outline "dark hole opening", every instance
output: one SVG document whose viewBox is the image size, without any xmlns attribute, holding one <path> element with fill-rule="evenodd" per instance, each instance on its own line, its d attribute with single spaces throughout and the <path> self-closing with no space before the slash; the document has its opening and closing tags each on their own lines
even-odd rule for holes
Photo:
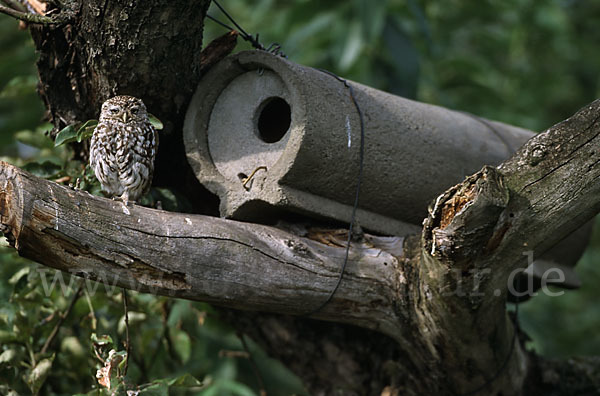
<svg viewBox="0 0 600 396">
<path fill-rule="evenodd" d="M 276 97 L 269 100 L 267 104 L 263 107 L 258 120 L 258 132 L 261 140 L 267 143 L 274 143 L 279 141 L 286 135 L 291 123 L 291 109 L 288 103 L 284 99 Z"/>
</svg>

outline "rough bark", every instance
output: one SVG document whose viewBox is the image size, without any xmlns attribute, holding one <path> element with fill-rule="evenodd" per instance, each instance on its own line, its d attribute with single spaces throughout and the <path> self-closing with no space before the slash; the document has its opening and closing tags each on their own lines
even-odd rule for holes
<svg viewBox="0 0 600 396">
<path fill-rule="evenodd" d="M 186 108 L 203 72 L 201 51 L 202 47 L 203 22 L 210 0 L 150 0 L 144 1 L 102 0 L 86 1 L 79 0 L 67 2 L 74 15 L 66 25 L 30 25 L 31 33 L 40 56 L 37 63 L 40 81 L 38 91 L 47 108 L 47 118 L 56 126 L 51 133 L 52 138 L 61 129 L 68 125 L 98 118 L 100 107 L 104 100 L 116 95 L 132 95 L 142 99 L 151 113 L 158 117 L 164 124 L 155 169 L 155 183 L 184 191 L 197 202 L 206 202 L 210 196 L 197 182 L 185 158 L 181 132 Z M 78 155 L 85 159 L 87 148 L 80 145 Z M 201 207 L 199 211 L 210 211 Z"/>
<path fill-rule="evenodd" d="M 203 20 L 210 1 L 167 0 L 135 1 L 108 0 L 104 1 L 77 1 L 72 6 L 76 11 L 76 16 L 70 23 L 60 27 L 32 25 L 31 32 L 40 55 L 38 66 L 40 81 L 39 92 L 46 105 L 52 122 L 59 128 L 75 122 L 96 118 L 101 104 L 105 99 L 118 94 L 128 94 L 142 98 L 151 112 L 164 121 L 166 134 L 179 129 L 186 106 L 200 77 L 200 73 Z"/>
<path fill-rule="evenodd" d="M 75 191 L 36 178 L 6 164 L 0 164 L 0 227 L 21 254 L 41 263 L 94 279 L 117 280 L 121 286 L 211 302 L 219 306 L 299 315 L 295 317 L 255 313 L 235 314 L 234 324 L 250 334 L 271 353 L 299 374 L 313 394 L 380 394 L 385 387 L 392 394 L 491 394 L 545 394 L 562 375 L 579 379 L 580 389 L 597 389 L 597 380 L 585 374 L 599 365 L 593 361 L 571 366 L 569 362 L 550 362 L 523 354 L 520 344 L 513 344 L 515 331 L 503 308 L 506 286 L 511 270 L 524 267 L 523 250 L 540 251 L 593 216 L 600 208 L 598 187 L 598 105 L 597 101 L 570 120 L 537 137 L 498 169 L 487 168 L 437 199 L 422 235 L 403 241 L 368 237 L 354 245 L 344 281 L 331 303 L 313 317 L 337 323 L 323 323 L 301 316 L 320 304 L 336 282 L 343 250 L 271 227 L 130 207 Z M 102 101 L 113 94 L 138 95 L 165 124 L 157 166 L 157 183 L 187 191 L 188 197 L 201 204 L 211 198 L 200 189 L 186 162 L 181 137 L 183 114 L 200 77 L 202 23 L 208 1 L 165 0 L 139 1 L 72 1 L 74 16 L 67 25 L 30 28 L 39 53 L 40 92 L 56 129 L 96 117 Z"/>
<path fill-rule="evenodd" d="M 3 162 L 0 168 L 0 224 L 20 254 L 42 263 L 80 275 L 146 291 L 211 302 L 217 305 L 245 310 L 298 315 L 298 319 L 272 319 L 263 316 L 240 318 L 254 323 L 247 330 L 284 360 L 301 351 L 312 362 L 295 367 L 314 389 L 348 390 L 358 394 L 376 394 L 384 384 L 404 394 L 468 394 L 478 390 L 485 394 L 519 394 L 527 384 L 541 380 L 531 374 L 539 371 L 522 349 L 515 329 L 505 310 L 506 287 L 513 271 L 526 266 L 522 251 L 543 249 L 583 224 L 600 210 L 600 163 L 597 149 L 600 142 L 600 101 L 596 101 L 566 121 L 533 138 L 510 159 L 497 168 L 487 167 L 438 197 L 432 205 L 421 235 L 404 240 L 367 236 L 353 245 L 344 281 L 330 303 L 311 317 L 375 330 L 390 337 L 387 341 L 363 330 L 312 326 L 303 317 L 323 301 L 336 280 L 344 248 L 330 246 L 272 227 L 201 216 L 172 213 L 118 203 L 43 181 Z M 342 374 L 318 378 L 323 369 Z M 370 346 L 379 357 L 364 360 Z"/>
</svg>

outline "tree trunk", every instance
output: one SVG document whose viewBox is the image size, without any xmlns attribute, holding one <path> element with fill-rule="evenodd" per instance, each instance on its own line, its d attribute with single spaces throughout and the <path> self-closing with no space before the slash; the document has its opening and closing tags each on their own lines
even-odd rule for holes
<svg viewBox="0 0 600 396">
<path fill-rule="evenodd" d="M 210 0 L 150 0 L 144 1 L 94 0 L 90 1 L 74 1 L 70 7 L 75 10 L 75 17 L 67 24 L 61 27 L 30 25 L 31 33 L 40 56 L 37 64 L 40 78 L 39 92 L 47 108 L 47 117 L 55 126 L 52 137 L 61 129 L 68 125 L 98 118 L 101 104 L 110 97 L 117 95 L 132 95 L 142 99 L 150 112 L 163 122 L 164 128 L 161 132 L 159 150 L 155 168 L 155 183 L 184 191 L 198 202 L 216 202 L 198 183 L 186 161 L 181 132 L 186 109 L 203 71 L 201 55 L 204 19 Z M 87 159 L 87 147 L 81 146 L 78 155 Z M 207 212 L 211 208 L 199 208 Z"/>
<path fill-rule="evenodd" d="M 594 216 L 600 209 L 598 148 L 600 103 L 595 102 L 569 120 L 532 139 L 515 156 L 497 168 L 487 167 L 437 198 L 420 236 L 404 239 L 367 236 L 353 244 L 344 280 L 330 303 L 312 314 L 335 284 L 344 250 L 277 228 L 201 216 L 170 213 L 135 206 L 130 207 L 41 180 L 4 163 L 0 164 L 0 230 L 6 234 L 20 254 L 43 264 L 94 279 L 151 292 L 211 302 L 218 306 L 254 311 L 244 314 L 227 310 L 224 315 L 302 377 L 312 394 L 378 395 L 473 394 L 549 394 L 567 383 L 548 382 L 548 370 L 579 377 L 578 390 L 597 383 L 598 379 L 584 374 L 600 365 L 591 359 L 578 365 L 544 360 L 524 353 L 516 330 L 505 310 L 506 284 L 513 270 L 524 268 L 523 250 L 543 250 Z M 157 165 L 157 182 L 187 192 L 196 203 L 210 199 L 194 178 L 186 162 L 181 133 L 184 112 L 201 75 L 200 50 L 203 20 L 209 1 L 75 1 L 75 18 L 62 27 L 32 27 L 32 34 L 39 52 L 40 92 L 56 129 L 97 117 L 101 102 L 114 94 L 131 94 L 143 99 L 151 112 L 165 123 Z"/>
<path fill-rule="evenodd" d="M 522 252 L 542 250 L 573 231 L 600 211 L 600 163 L 597 151 L 600 140 L 600 101 L 596 101 L 569 119 L 532 138 L 513 157 L 496 168 L 487 167 L 439 196 L 431 207 L 420 237 L 398 238 L 364 236 L 352 245 L 343 283 L 328 304 L 315 311 L 335 283 L 344 250 L 332 232 L 333 247 L 277 228 L 204 216 L 173 213 L 118 203 L 39 179 L 5 163 L 0 164 L 0 212 L 2 229 L 21 255 L 61 270 L 124 287 L 202 301 L 244 310 L 297 315 L 296 319 L 251 314 L 233 321 L 303 377 L 314 393 L 378 394 L 384 384 L 388 391 L 406 394 L 519 394 L 533 383 L 544 385 L 544 375 L 536 370 L 550 365 L 524 353 L 517 332 L 505 310 L 507 287 L 515 272 L 527 265 Z M 361 327 L 373 332 L 340 325 L 315 325 L 308 317 Z M 598 362 L 590 360 L 581 365 L 584 371 Z"/>
</svg>

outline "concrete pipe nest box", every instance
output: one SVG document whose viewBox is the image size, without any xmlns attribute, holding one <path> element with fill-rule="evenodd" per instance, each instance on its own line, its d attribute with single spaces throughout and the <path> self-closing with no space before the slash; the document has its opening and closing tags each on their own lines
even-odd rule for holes
<svg viewBox="0 0 600 396">
<path fill-rule="evenodd" d="M 402 236 L 420 232 L 423 219 L 427 216 L 427 206 L 441 193 L 487 165 L 497 165 L 512 155 L 534 132 L 472 115 L 402 98 L 350 81 L 340 79 L 330 73 L 297 64 L 264 51 L 245 51 L 223 59 L 203 77 L 189 106 L 184 125 L 184 141 L 187 158 L 201 184 L 219 196 L 221 216 L 240 220 L 262 222 L 284 211 L 349 223 L 352 212 L 359 168 L 360 118 L 346 83 L 350 85 L 364 118 L 365 132 L 364 170 L 356 221 L 365 229 L 382 234 Z M 589 223 L 537 259 L 524 274 L 532 280 L 544 269 L 561 269 L 566 279 L 551 283 L 567 287 L 578 287 L 580 282 L 573 268 L 588 242 L 591 227 Z"/>
<path fill-rule="evenodd" d="M 273 213 L 287 211 L 345 222 L 350 221 L 359 168 L 360 120 L 348 88 L 343 81 L 328 73 L 298 64 L 263 51 L 245 51 L 226 58 L 213 67 L 202 79 L 188 109 L 184 127 L 184 140 L 188 159 L 199 181 L 220 198 L 220 213 L 224 217 L 250 221 L 263 220 Z M 364 117 L 365 125 L 365 142 L 364 169 L 357 220 L 363 228 L 383 234 L 403 235 L 419 230 L 429 202 L 446 189 L 478 170 L 485 164 L 495 165 L 507 158 L 534 133 L 527 130 L 395 96 L 348 80 Z"/>
</svg>

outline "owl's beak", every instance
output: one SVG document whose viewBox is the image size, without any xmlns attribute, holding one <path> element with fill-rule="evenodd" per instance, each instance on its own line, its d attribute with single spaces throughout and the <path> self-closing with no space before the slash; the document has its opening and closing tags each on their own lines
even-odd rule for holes
<svg viewBox="0 0 600 396">
<path fill-rule="evenodd" d="M 122 119 L 124 123 L 127 123 L 129 119 L 129 115 L 126 111 L 122 113 Z"/>
</svg>

